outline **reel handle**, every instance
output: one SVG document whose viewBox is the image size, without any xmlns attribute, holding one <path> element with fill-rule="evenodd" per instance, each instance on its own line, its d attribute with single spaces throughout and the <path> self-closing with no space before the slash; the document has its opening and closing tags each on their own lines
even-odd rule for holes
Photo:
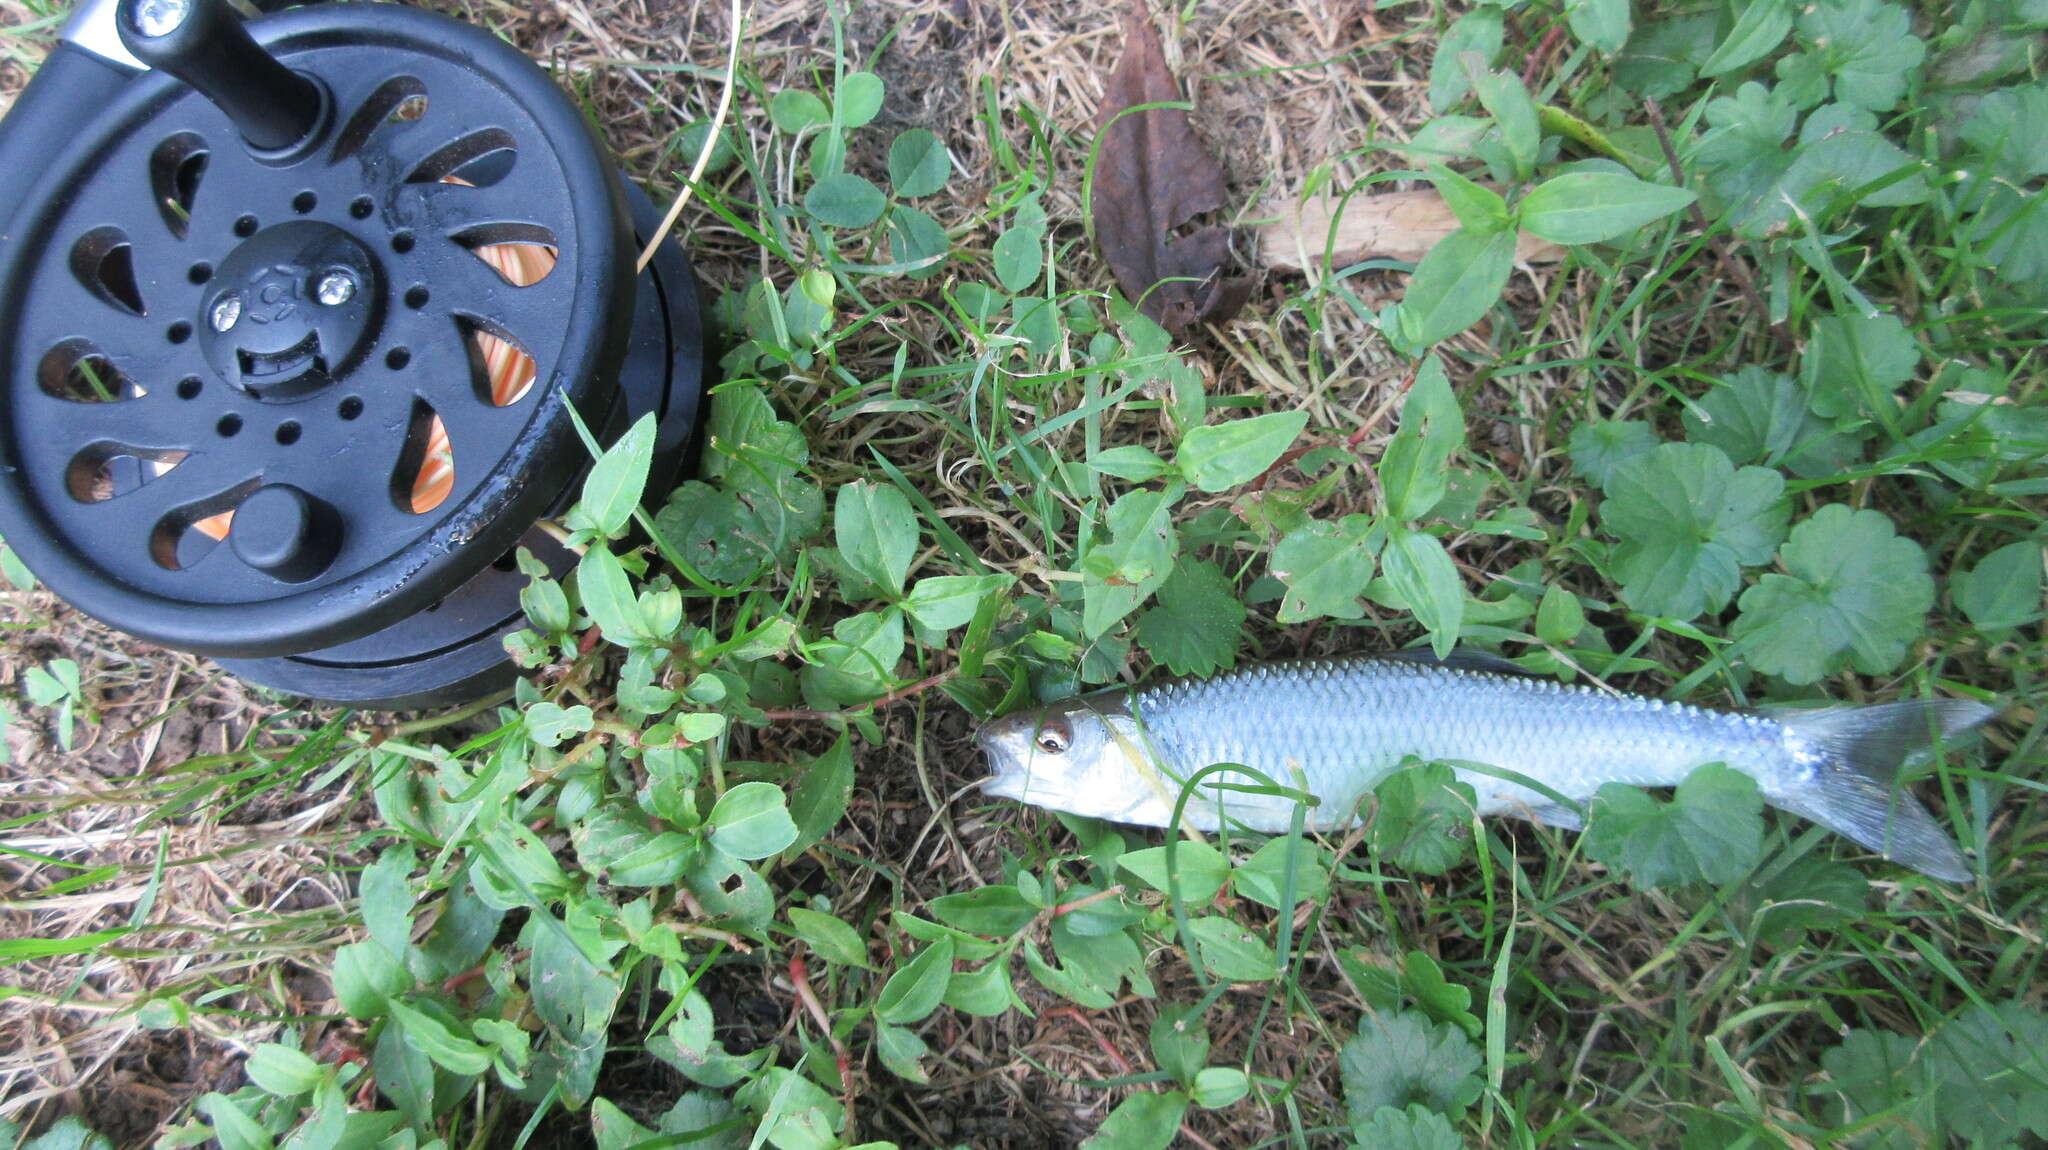
<svg viewBox="0 0 2048 1150">
<path fill-rule="evenodd" d="M 257 43 L 224 0 L 119 0 L 117 27 L 122 43 L 139 61 L 177 77 L 213 102 L 231 119 L 253 150 L 271 154 L 294 152 L 322 127 L 328 111 L 324 91 L 315 81 L 285 66 Z"/>
</svg>

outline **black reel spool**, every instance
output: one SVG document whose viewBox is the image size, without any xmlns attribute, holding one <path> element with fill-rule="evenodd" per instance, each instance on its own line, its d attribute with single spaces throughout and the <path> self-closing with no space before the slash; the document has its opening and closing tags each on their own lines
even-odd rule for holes
<svg viewBox="0 0 2048 1150">
<path fill-rule="evenodd" d="M 493 35 L 452 18 L 384 3 L 324 3 L 241 22 L 222 0 L 96 0 L 81 9 L 0 130 L 0 534 L 55 593 L 109 625 L 165 646 L 209 655 L 247 681 L 310 698 L 391 709 L 453 704 L 508 686 L 516 675 L 501 640 L 523 624 L 513 549 L 524 545 L 560 574 L 575 558 L 534 524 L 570 504 L 590 457 L 568 409 L 606 442 L 649 411 L 660 428 L 650 491 L 665 491 L 690 454 L 704 372 L 697 292 L 689 264 L 672 240 L 636 275 L 634 257 L 660 220 L 648 198 L 621 177 L 584 117 L 538 66 Z"/>
</svg>

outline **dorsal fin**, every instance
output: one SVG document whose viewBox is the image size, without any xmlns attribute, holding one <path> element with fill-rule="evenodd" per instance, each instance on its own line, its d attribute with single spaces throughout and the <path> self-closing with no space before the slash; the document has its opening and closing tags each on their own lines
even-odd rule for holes
<svg viewBox="0 0 2048 1150">
<path fill-rule="evenodd" d="M 1535 678 L 1546 678 L 1499 655 L 1479 650 L 1460 648 L 1439 659 L 1430 648 L 1412 648 L 1384 653 L 1380 657 L 1461 670 Z"/>
</svg>

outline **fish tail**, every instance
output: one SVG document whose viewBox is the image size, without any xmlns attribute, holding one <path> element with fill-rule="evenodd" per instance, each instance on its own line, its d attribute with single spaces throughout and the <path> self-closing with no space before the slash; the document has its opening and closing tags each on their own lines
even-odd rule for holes
<svg viewBox="0 0 2048 1150">
<path fill-rule="evenodd" d="M 1937 740 L 1964 733 L 1996 715 L 1996 709 L 1974 701 L 1949 699 L 1899 702 L 1865 707 L 1829 709 L 1776 716 L 1780 723 L 1823 760 L 1805 784 L 1765 797 L 1768 802 L 1833 830 L 1895 862 L 1944 881 L 1967 883 L 1973 872 L 1956 842 L 1911 794 L 1895 786 L 1897 769 L 1909 756 L 1931 748 Z"/>
</svg>

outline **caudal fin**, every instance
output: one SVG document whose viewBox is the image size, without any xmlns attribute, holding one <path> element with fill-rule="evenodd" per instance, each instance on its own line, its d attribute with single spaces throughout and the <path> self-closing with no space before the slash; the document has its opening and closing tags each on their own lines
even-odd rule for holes
<svg viewBox="0 0 2048 1150">
<path fill-rule="evenodd" d="M 1824 758 L 1814 780 L 1794 790 L 1765 796 L 1767 801 L 1837 832 L 1897 863 L 1949 882 L 1969 882 L 1973 872 L 1957 844 L 1911 794 L 1895 786 L 1896 771 L 1908 757 L 1931 747 L 1936 739 L 1959 735 L 1995 716 L 1996 709 L 1969 700 L 1926 700 L 1778 715 L 1778 721 Z"/>
</svg>

